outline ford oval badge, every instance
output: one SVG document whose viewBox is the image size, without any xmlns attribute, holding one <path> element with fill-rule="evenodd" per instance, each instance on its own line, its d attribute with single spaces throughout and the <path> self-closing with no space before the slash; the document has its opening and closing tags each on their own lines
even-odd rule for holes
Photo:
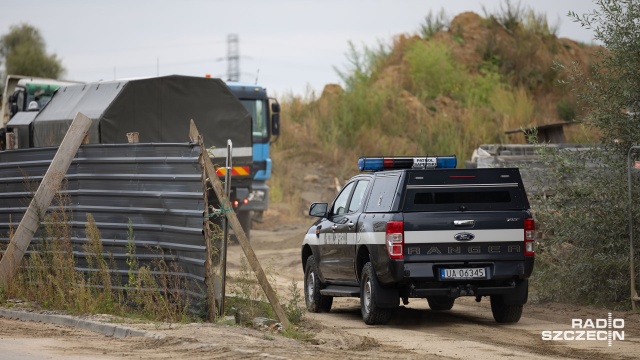
<svg viewBox="0 0 640 360">
<path fill-rule="evenodd" d="M 462 232 L 454 235 L 454 239 L 458 241 L 469 241 L 474 239 L 475 237 L 475 235 L 471 233 L 466 232 Z"/>
</svg>

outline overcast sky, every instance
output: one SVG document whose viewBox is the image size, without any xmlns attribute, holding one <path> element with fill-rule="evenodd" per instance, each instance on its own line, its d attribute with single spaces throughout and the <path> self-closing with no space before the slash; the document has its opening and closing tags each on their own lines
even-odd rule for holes
<svg viewBox="0 0 640 360">
<path fill-rule="evenodd" d="M 502 0 L 246 0 L 225 1 L 217 0 L 111 0 L 107 1 L 51 0 L 18 1 L 0 0 L 0 34 L 7 34 L 11 25 L 27 23 L 39 29 L 46 41 L 47 52 L 57 54 L 67 71 L 65 78 L 69 80 L 90 81 L 177 74 L 197 76 L 227 77 L 227 35 L 238 34 L 239 41 L 241 81 L 253 83 L 257 81 L 279 95 L 287 93 L 303 95 L 308 91 L 321 92 L 325 84 L 341 82 L 333 67 L 344 68 L 349 40 L 359 46 L 375 46 L 379 40 L 389 44 L 395 35 L 416 32 L 430 10 L 436 13 L 443 9 L 451 17 L 465 11 L 473 11 L 483 16 L 483 7 L 490 12 L 498 11 Z M 591 0 L 535 0 L 520 3 L 547 14 L 551 24 L 559 23 L 559 35 L 590 44 L 593 40 L 593 32 L 581 27 L 565 15 L 570 10 L 583 14 L 597 7 Z"/>
</svg>

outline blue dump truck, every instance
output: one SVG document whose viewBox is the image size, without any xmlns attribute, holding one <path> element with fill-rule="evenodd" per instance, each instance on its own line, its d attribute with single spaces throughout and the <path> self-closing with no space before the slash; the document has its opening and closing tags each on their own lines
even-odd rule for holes
<svg viewBox="0 0 640 360">
<path fill-rule="evenodd" d="M 247 234 L 251 226 L 252 220 L 261 222 L 264 211 L 268 208 L 269 188 L 266 182 L 271 176 L 272 162 L 270 156 L 270 144 L 276 140 L 280 133 L 279 119 L 280 105 L 274 98 L 269 98 L 265 88 L 258 85 L 234 82 L 225 82 L 231 91 L 240 101 L 252 117 L 253 167 L 251 190 L 246 199 L 246 203 L 241 206 L 237 214 L 243 228 Z"/>
</svg>

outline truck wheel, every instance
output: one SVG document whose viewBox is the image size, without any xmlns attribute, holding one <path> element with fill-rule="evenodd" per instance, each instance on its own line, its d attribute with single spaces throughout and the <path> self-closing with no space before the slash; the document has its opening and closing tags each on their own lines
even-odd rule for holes
<svg viewBox="0 0 640 360">
<path fill-rule="evenodd" d="M 444 296 L 430 296 L 432 297 L 427 297 L 427 299 L 430 309 L 437 311 L 443 311 L 450 310 L 453 306 L 456 298 L 452 298 Z"/>
<path fill-rule="evenodd" d="M 237 217 L 239 221 L 241 226 L 243 229 L 248 240 L 250 240 L 250 231 L 252 223 L 251 218 L 251 211 L 241 211 L 237 212 Z"/>
<path fill-rule="evenodd" d="M 360 295 L 361 311 L 364 322 L 369 325 L 387 324 L 391 318 L 393 310 L 378 307 L 377 302 L 377 298 L 380 291 L 380 285 L 375 274 L 372 264 L 368 261 L 365 265 L 362 271 L 361 288 Z"/>
<path fill-rule="evenodd" d="M 494 318 L 497 323 L 517 323 L 520 319 L 522 314 L 523 308 L 523 304 L 509 305 L 505 304 L 502 296 L 497 295 L 490 296 L 491 307 L 492 313 Z"/>
<path fill-rule="evenodd" d="M 314 313 L 325 312 L 329 312 L 331 308 L 333 300 L 333 296 L 326 296 L 321 294 L 320 292 L 322 285 L 318 276 L 317 264 L 312 254 L 307 260 L 305 268 L 304 288 L 306 308 L 310 312 Z"/>
</svg>

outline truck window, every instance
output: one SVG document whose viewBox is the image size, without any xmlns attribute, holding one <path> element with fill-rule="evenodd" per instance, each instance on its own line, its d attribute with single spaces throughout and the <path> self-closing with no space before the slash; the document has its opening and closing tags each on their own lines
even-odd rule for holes
<svg viewBox="0 0 640 360">
<path fill-rule="evenodd" d="M 400 177 L 400 173 L 390 173 L 392 174 L 376 175 L 366 208 L 366 212 L 389 212 L 393 204 Z"/>
<path fill-rule="evenodd" d="M 332 215 L 341 215 L 345 213 L 348 199 L 355 182 L 351 182 L 343 188 L 343 189 L 334 202 L 331 212 Z"/>
<path fill-rule="evenodd" d="M 17 105 L 17 112 L 26 111 L 25 99 L 25 95 L 24 91 L 19 91 L 16 93 Z"/>
<path fill-rule="evenodd" d="M 268 136 L 267 125 L 267 112 L 266 101 L 263 99 L 241 99 L 240 101 L 252 117 L 253 135 L 255 137 L 264 138 Z"/>
<path fill-rule="evenodd" d="M 414 204 L 419 205 L 446 204 L 454 204 L 458 203 L 462 204 L 467 203 L 472 203 L 476 204 L 481 203 L 508 203 L 512 200 L 509 191 L 446 191 L 444 192 L 416 192 L 414 196 Z"/>
<path fill-rule="evenodd" d="M 529 206 L 518 169 L 504 168 L 471 170 L 467 169 L 455 169 L 439 171 L 417 170 L 408 172 L 408 179 L 404 199 L 403 210 L 408 212 L 415 211 L 468 211 L 499 210 L 519 210 L 528 209 Z"/>
<path fill-rule="evenodd" d="M 361 207 L 363 202 L 365 193 L 368 186 L 369 182 L 368 180 L 362 180 L 357 183 L 351 201 L 349 205 L 348 212 L 351 213 L 358 211 Z"/>
<path fill-rule="evenodd" d="M 420 187 L 408 186 L 405 198 L 404 210 L 408 212 L 415 211 L 455 211 L 478 210 L 509 210 L 524 209 L 525 205 L 522 200 L 524 196 L 523 190 L 516 186 L 512 186 L 495 184 L 495 188 L 488 188 L 480 186 L 474 187 L 464 187 L 458 188 L 452 187 L 443 189 L 436 186 L 432 187 L 428 186 Z"/>
</svg>

